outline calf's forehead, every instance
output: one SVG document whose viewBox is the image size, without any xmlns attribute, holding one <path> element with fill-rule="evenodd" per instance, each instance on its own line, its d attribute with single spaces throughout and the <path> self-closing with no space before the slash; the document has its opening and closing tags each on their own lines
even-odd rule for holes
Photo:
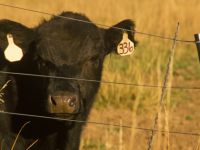
<svg viewBox="0 0 200 150">
<path fill-rule="evenodd" d="M 57 21 L 57 22 L 50 24 L 47 23 L 38 30 L 40 37 L 37 47 L 37 54 L 43 59 L 51 62 L 59 66 L 65 64 L 69 65 L 72 64 L 78 63 L 85 60 L 95 56 L 100 56 L 104 55 L 104 34 L 103 29 L 99 28 L 93 24 L 86 24 L 79 22 L 61 22 Z"/>
</svg>

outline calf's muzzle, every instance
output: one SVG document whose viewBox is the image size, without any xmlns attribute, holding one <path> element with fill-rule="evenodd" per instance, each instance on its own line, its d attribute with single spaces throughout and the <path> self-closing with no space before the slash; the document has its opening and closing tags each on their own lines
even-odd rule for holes
<svg viewBox="0 0 200 150">
<path fill-rule="evenodd" d="M 48 96 L 48 100 L 49 106 L 48 104 L 49 109 L 49 113 L 51 114 L 60 115 L 58 114 L 62 115 L 67 114 L 70 114 L 68 115 L 73 114 L 71 115 L 79 113 L 81 106 L 81 101 L 78 95 L 73 93 L 67 92 L 63 93 L 50 95 Z"/>
</svg>

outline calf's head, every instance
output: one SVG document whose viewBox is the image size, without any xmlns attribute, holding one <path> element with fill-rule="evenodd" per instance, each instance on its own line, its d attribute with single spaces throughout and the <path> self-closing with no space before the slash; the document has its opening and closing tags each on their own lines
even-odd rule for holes
<svg viewBox="0 0 200 150">
<path fill-rule="evenodd" d="M 90 23 L 86 23 L 54 17 L 51 20 L 42 22 L 40 25 L 32 29 L 30 29 L 20 24 L 6 20 L 0 21 L 0 64 L 4 64 L 10 71 L 17 72 L 44 75 L 59 77 L 64 77 L 62 78 L 56 78 L 13 75 L 16 81 L 18 97 L 18 101 L 16 105 L 16 111 L 26 113 L 59 116 L 73 116 L 81 113 L 88 114 L 93 102 L 94 97 L 97 92 L 99 86 L 99 82 L 89 82 L 80 79 L 95 80 L 101 80 L 101 75 L 103 67 L 103 62 L 106 55 L 112 52 L 115 52 L 118 44 L 122 39 L 123 31 L 115 28 L 111 28 L 105 29 L 98 27 L 94 24 Z M 13 35 L 15 44 L 22 48 L 24 55 L 21 61 L 14 62 L 10 62 L 4 58 L 2 51 L 7 47 L 6 35 L 9 33 Z M 130 20 L 125 20 L 113 26 L 114 27 L 123 28 L 131 30 L 134 30 L 134 23 Z M 61 14 L 62 16 L 80 19 L 86 21 L 91 21 L 86 17 L 81 15 L 67 12 Z M 134 43 L 134 33 L 128 32 L 128 36 Z"/>
</svg>

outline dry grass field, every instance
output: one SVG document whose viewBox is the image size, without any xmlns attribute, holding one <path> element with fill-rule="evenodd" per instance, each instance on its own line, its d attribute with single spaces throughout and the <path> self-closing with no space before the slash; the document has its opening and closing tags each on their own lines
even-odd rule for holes
<svg viewBox="0 0 200 150">
<path fill-rule="evenodd" d="M 122 20 L 127 18 L 135 20 L 137 31 L 173 37 L 176 29 L 177 22 L 180 22 L 180 29 L 178 35 L 178 39 L 193 40 L 193 34 L 200 32 L 200 21 L 199 16 L 200 4 L 199 0 L 192 0 L 188 1 L 182 0 L 142 0 L 136 0 L 132 1 L 128 0 L 74 0 L 76 1 L 68 0 L 30 0 L 20 0 L 16 1 L 12 0 L 0 0 L 0 3 L 13 5 L 55 14 L 65 11 L 70 11 L 82 13 L 88 16 L 93 22 L 108 25 L 112 25 Z M 90 115 L 89 121 L 105 122 L 132 126 L 132 129 L 123 128 L 119 128 L 111 126 L 104 126 L 91 124 L 87 124 L 84 129 L 80 149 L 83 150 L 143 150 L 148 148 L 148 143 L 151 133 L 150 131 L 146 131 L 134 129 L 135 127 L 148 128 L 153 128 L 154 119 L 158 111 L 161 92 L 161 88 L 154 88 L 120 85 L 106 84 L 102 84 L 98 94 L 96 98 L 96 102 Z M 102 80 L 107 81 L 129 82 L 139 84 L 162 85 L 166 69 L 167 63 L 172 45 L 172 41 L 136 34 L 136 39 L 140 42 L 132 56 L 122 57 L 112 54 L 106 58 Z M 169 90 L 164 98 L 165 110 L 159 112 L 158 124 L 155 129 L 163 130 L 200 133 L 200 114 L 199 110 L 200 102 L 200 90 L 174 89 Z M 194 43 L 184 43 L 178 42 L 176 46 L 172 72 L 170 79 L 172 86 L 191 87 L 196 87 L 200 86 L 200 66 L 198 59 L 196 48 Z M 200 137 L 192 135 L 176 134 L 172 134 L 155 132 L 152 149 L 159 150 L 196 150 L 200 149 Z M 43 19 L 49 19 L 49 16 L 0 6 L 0 19 L 6 18 L 20 22 L 30 27 L 37 25 Z"/>
</svg>

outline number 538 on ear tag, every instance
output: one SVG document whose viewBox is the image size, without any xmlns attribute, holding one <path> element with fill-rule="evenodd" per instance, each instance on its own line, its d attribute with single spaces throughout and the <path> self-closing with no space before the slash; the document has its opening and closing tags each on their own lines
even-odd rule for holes
<svg viewBox="0 0 200 150">
<path fill-rule="evenodd" d="M 117 53 L 122 56 L 131 55 L 133 53 L 134 49 L 134 44 L 130 39 L 129 41 L 128 35 L 125 31 L 123 34 L 123 37 L 121 41 L 118 45 L 117 48 Z"/>
</svg>

